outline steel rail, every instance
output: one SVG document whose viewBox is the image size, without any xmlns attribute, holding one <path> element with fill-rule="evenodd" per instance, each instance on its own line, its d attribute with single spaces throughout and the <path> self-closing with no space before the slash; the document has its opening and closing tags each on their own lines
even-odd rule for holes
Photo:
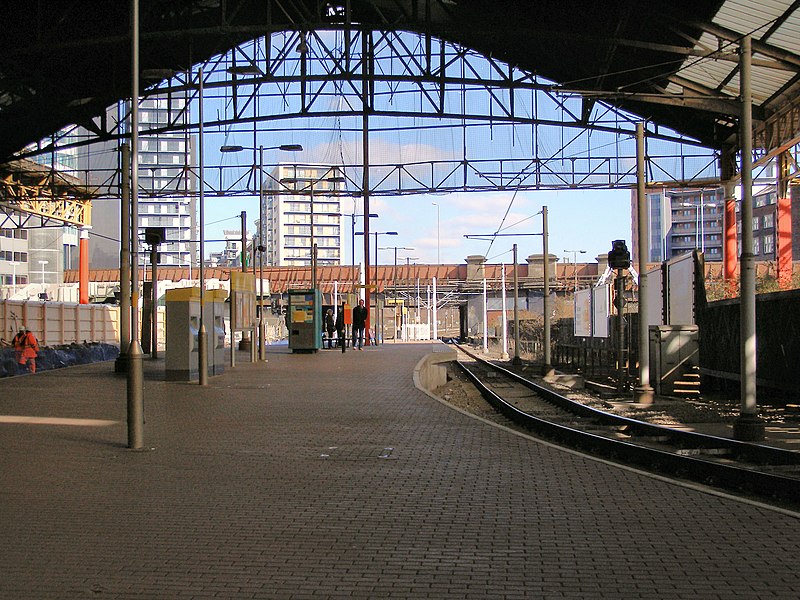
<svg viewBox="0 0 800 600">
<path fill-rule="evenodd" d="M 668 428 L 600 411 L 571 400 L 472 353 L 459 345 L 455 344 L 466 355 L 530 389 L 547 402 L 576 415 L 591 418 L 608 427 L 624 427 L 632 436 L 655 437 L 662 443 L 674 446 L 675 451 L 654 448 L 583 431 L 540 418 L 520 410 L 507 402 L 490 389 L 461 361 L 456 363 L 493 408 L 516 424 L 543 437 L 581 451 L 648 470 L 721 488 L 738 493 L 746 493 L 769 499 L 800 505 L 800 480 L 778 474 L 755 470 L 741 465 L 713 461 L 707 456 L 692 456 L 678 452 L 686 449 L 715 450 L 726 450 L 726 459 L 748 460 L 759 465 L 800 465 L 800 453 L 792 451 Z"/>
</svg>

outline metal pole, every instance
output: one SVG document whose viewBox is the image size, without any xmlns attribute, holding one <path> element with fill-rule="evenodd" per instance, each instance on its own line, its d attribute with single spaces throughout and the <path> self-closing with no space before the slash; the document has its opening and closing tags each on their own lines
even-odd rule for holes
<svg viewBox="0 0 800 600">
<path fill-rule="evenodd" d="M 501 328 L 502 336 L 502 347 L 501 360 L 508 360 L 509 356 L 508 354 L 507 331 L 507 317 L 506 302 L 507 304 L 506 290 L 505 265 L 501 263 L 501 280 L 502 292 L 501 296 L 502 300 L 502 324 Z"/>
<path fill-rule="evenodd" d="M 246 211 L 242 211 L 240 214 L 241 222 L 241 241 L 242 247 L 240 255 L 241 255 L 241 269 L 242 273 L 247 272 L 246 259 Z"/>
<path fill-rule="evenodd" d="M 205 237 L 204 226 L 204 157 L 203 88 L 203 70 L 200 66 L 199 73 L 198 143 L 199 177 L 199 239 L 200 252 L 199 269 L 200 307 L 198 345 L 199 377 L 200 386 L 206 386 L 208 382 L 207 332 L 204 319 L 205 305 L 204 250 Z"/>
<path fill-rule="evenodd" d="M 739 440 L 756 441 L 764 439 L 764 424 L 758 416 L 756 381 L 756 302 L 755 259 L 753 250 L 752 150 L 751 39 L 749 35 L 742 38 L 740 64 L 740 81 L 742 104 L 741 129 L 740 133 L 741 145 L 741 176 L 742 188 L 741 225 L 742 236 L 740 308 L 741 330 L 741 411 L 734 424 L 734 437 Z"/>
<path fill-rule="evenodd" d="M 241 269 L 242 273 L 247 273 L 247 238 L 246 215 L 246 211 L 242 211 L 240 214 L 241 220 L 241 242 L 242 246 L 241 253 Z M 241 350 L 245 350 L 250 346 L 249 330 L 243 328 L 242 333 L 242 339 L 239 348 Z M 231 333 L 231 366 L 233 367 L 235 363 L 234 332 L 232 328 Z M 234 306 L 231 306 L 231 310 L 233 310 Z M 243 324 L 236 324 L 240 326 Z"/>
<path fill-rule="evenodd" d="M 375 341 L 377 346 L 378 335 L 377 334 L 378 328 L 380 325 L 381 333 L 383 333 L 383 323 L 382 321 L 383 313 L 382 309 L 379 309 L 378 298 L 378 266 L 379 262 L 378 255 L 378 238 L 379 232 L 374 232 L 375 240 L 375 250 L 374 254 L 375 266 L 375 278 L 374 276 L 375 292 L 376 320 L 375 327 L 376 332 Z M 369 346 L 369 325 L 368 323 L 365 333 L 365 344 Z M 365 222 L 369 218 L 365 216 Z M 368 313 L 369 315 L 369 307 L 367 307 Z M 385 295 L 385 288 L 384 290 L 384 297 Z"/>
<path fill-rule="evenodd" d="M 514 293 L 513 307 L 514 323 L 514 357 L 511 364 L 517 365 L 521 365 L 522 362 L 520 356 L 520 335 L 519 326 L 518 303 L 518 269 L 517 248 L 517 244 L 513 244 L 513 255 L 514 267 L 513 271 Z"/>
<path fill-rule="evenodd" d="M 646 274 L 650 234 L 647 207 L 645 172 L 645 156 L 644 123 L 640 121 L 636 123 L 637 173 L 637 234 L 639 283 L 638 288 L 638 318 L 639 322 L 638 333 L 639 377 L 638 385 L 634 391 L 637 403 L 650 405 L 653 401 L 654 391 L 650 384 L 649 327 L 647 320 L 649 305 Z"/>
<path fill-rule="evenodd" d="M 427 284 L 426 289 L 426 315 L 429 332 L 429 339 L 433 338 L 432 337 L 432 330 L 431 307 L 431 286 Z"/>
<path fill-rule="evenodd" d="M 131 217 L 130 226 L 132 231 L 130 236 L 131 254 L 131 288 L 132 292 L 131 307 L 131 341 L 128 354 L 127 405 L 128 447 L 132 449 L 142 449 L 144 445 L 143 358 L 140 340 L 138 311 L 139 301 L 138 236 L 138 144 L 139 110 L 138 104 L 139 94 L 139 0 L 132 0 L 132 79 L 131 110 Z"/>
<path fill-rule="evenodd" d="M 123 144 L 121 148 L 121 169 L 120 173 L 121 187 L 121 224 L 120 231 L 121 235 L 120 258 L 120 354 L 115 363 L 115 372 L 128 372 L 128 355 L 131 338 L 131 266 L 130 241 L 131 237 L 130 196 L 130 177 L 131 169 L 129 144 Z"/>
<path fill-rule="evenodd" d="M 393 281 L 393 291 L 394 301 L 393 305 L 394 325 L 393 340 L 396 344 L 397 340 L 397 282 L 396 278 L 397 264 L 397 253 L 398 247 L 394 246 L 394 251 Z M 401 313 L 401 325 L 402 323 L 402 311 Z"/>
<path fill-rule="evenodd" d="M 549 376 L 553 374 L 553 368 L 551 362 L 551 318 L 550 281 L 551 273 L 550 275 L 548 216 L 548 207 L 544 205 L 542 209 L 543 225 L 543 323 L 543 357 L 542 376 Z"/>
<path fill-rule="evenodd" d="M 151 297 L 152 311 L 151 334 L 151 359 L 158 359 L 157 345 L 158 337 L 158 313 L 157 306 L 158 294 L 157 289 L 158 271 L 157 267 L 158 257 L 158 245 L 153 245 L 151 249 L 151 269 L 152 291 Z"/>
<path fill-rule="evenodd" d="M 436 340 L 438 339 L 438 313 L 437 286 L 437 278 L 433 276 L 433 293 L 432 300 L 433 322 L 433 339 Z"/>
<path fill-rule="evenodd" d="M 314 238 L 314 182 L 312 181 L 310 185 L 310 191 L 309 195 L 310 201 L 310 248 L 311 258 L 310 262 L 311 270 L 311 285 L 312 289 L 316 289 L 317 282 L 316 271 L 316 250 Z"/>
<path fill-rule="evenodd" d="M 259 259 L 259 281 L 258 322 L 258 357 L 260 361 L 265 361 L 265 332 L 263 316 L 263 256 L 265 249 L 263 236 L 264 230 L 264 216 L 263 212 L 264 208 L 263 187 L 263 146 L 259 146 L 259 178 L 258 182 L 259 190 L 259 216 L 258 235 L 259 243 L 258 247 Z"/>
<path fill-rule="evenodd" d="M 259 343 L 258 354 L 259 360 L 266 361 L 265 350 L 265 339 L 266 335 L 265 330 L 265 324 L 263 316 L 264 309 L 263 296 L 263 264 L 264 246 L 262 241 L 260 238 L 259 249 L 259 310 L 258 333 L 258 345 Z"/>
<path fill-rule="evenodd" d="M 488 353 L 488 325 L 487 318 L 488 320 L 487 299 L 487 283 L 485 277 L 483 280 L 483 350 L 484 354 Z"/>
<path fill-rule="evenodd" d="M 624 330 L 623 317 L 624 301 L 623 297 L 624 287 L 624 277 L 622 269 L 618 269 L 615 277 L 616 292 L 617 328 L 617 390 L 619 394 L 623 391 L 625 375 L 624 352 Z"/>
<path fill-rule="evenodd" d="M 370 185 L 369 172 L 370 166 L 369 119 L 373 98 L 370 93 L 374 91 L 370 84 L 370 66 L 373 58 L 371 30 L 366 28 L 362 30 L 362 55 L 365 66 L 362 70 L 362 109 L 362 153 L 363 157 L 362 182 L 363 206 L 364 255 L 365 283 L 364 291 L 365 305 L 367 309 L 367 316 L 365 326 L 367 333 L 371 325 L 370 310 L 370 303 L 369 243 Z M 370 345 L 369 336 L 366 335 L 365 345 Z M 375 281 L 376 287 L 376 299 L 377 297 L 377 281 Z"/>
</svg>

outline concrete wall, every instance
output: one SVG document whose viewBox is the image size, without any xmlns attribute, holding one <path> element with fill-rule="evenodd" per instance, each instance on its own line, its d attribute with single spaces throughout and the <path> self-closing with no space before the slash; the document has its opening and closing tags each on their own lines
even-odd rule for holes
<svg viewBox="0 0 800 600">
<path fill-rule="evenodd" d="M 416 366 L 413 377 L 416 386 L 421 389 L 428 391 L 432 391 L 441 386 L 447 383 L 447 363 L 451 362 L 456 360 L 457 356 L 456 352 L 443 344 L 434 343 L 433 347 L 435 351 L 425 356 Z"/>
</svg>

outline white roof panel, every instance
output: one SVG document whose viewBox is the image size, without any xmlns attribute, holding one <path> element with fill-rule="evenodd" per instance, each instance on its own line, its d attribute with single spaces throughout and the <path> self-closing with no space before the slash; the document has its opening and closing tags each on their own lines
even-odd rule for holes
<svg viewBox="0 0 800 600">
<path fill-rule="evenodd" d="M 792 6 L 792 0 L 726 0 L 713 20 L 714 24 L 742 35 L 751 34 L 752 38 L 800 57 L 800 10 L 784 15 Z M 688 57 L 678 74 L 711 89 L 719 89 L 728 96 L 737 97 L 739 93 L 738 65 L 737 61 Z M 797 72 L 789 69 L 754 65 L 752 71 L 753 75 L 751 85 L 755 104 L 762 104 L 772 97 L 796 76 Z M 695 48 L 700 51 L 708 53 L 718 49 L 736 51 L 738 44 L 734 42 L 719 42 L 716 36 L 704 32 Z M 775 62 L 773 58 L 754 51 L 753 58 L 757 61 Z M 776 29 L 767 35 L 771 28 Z"/>
</svg>

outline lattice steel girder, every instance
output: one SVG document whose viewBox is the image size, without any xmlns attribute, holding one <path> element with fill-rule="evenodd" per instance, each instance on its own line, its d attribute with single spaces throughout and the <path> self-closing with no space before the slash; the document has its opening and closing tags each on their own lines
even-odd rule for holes
<svg viewBox="0 0 800 600">
<path fill-rule="evenodd" d="M 370 155 L 371 193 L 400 194 L 470 189 L 479 190 L 634 186 L 635 151 L 634 132 L 637 118 L 605 103 L 561 90 L 558 86 L 476 52 L 432 37 L 394 31 L 368 31 L 341 29 L 283 31 L 246 43 L 203 64 L 205 115 L 216 115 L 205 123 L 206 136 L 218 133 L 253 136 L 249 146 L 254 146 L 259 123 L 275 137 L 304 128 L 305 133 L 333 130 L 360 149 L 363 117 L 369 115 L 370 136 L 409 135 L 410 131 L 437 141 L 441 129 L 457 141 L 450 156 L 429 161 L 386 160 Z M 695 141 L 648 123 L 650 171 L 659 171 L 659 180 L 674 181 L 676 185 L 717 177 L 716 154 Z M 199 99 L 198 69 L 178 74 L 145 92 L 150 97 L 185 99 L 184 107 L 169 114 L 167 123 L 142 123 L 141 138 L 168 131 L 197 130 L 196 111 L 189 111 L 188 103 Z M 99 118 L 81 129 L 76 127 L 53 137 L 53 147 L 44 143 L 37 153 L 88 145 L 97 141 L 125 139 L 127 114 L 116 120 Z M 248 193 L 240 173 L 233 176 L 239 187 L 222 185 L 230 168 L 206 164 L 208 193 Z M 105 195 L 118 193 L 111 186 L 115 178 L 108 175 Z M 352 180 L 357 188 L 359 165 L 354 160 Z M 497 140 L 504 135 L 511 141 L 503 145 Z"/>
<path fill-rule="evenodd" d="M 0 177 L 0 202 L 3 212 L 15 212 L 24 213 L 40 217 L 43 224 L 50 221 L 79 226 L 91 225 L 91 198 L 77 198 L 73 195 L 73 190 L 65 186 L 54 185 L 51 177 L 43 174 L 39 175 L 31 173 L 25 177 L 28 181 L 24 182 L 15 174 L 6 174 Z"/>
</svg>

